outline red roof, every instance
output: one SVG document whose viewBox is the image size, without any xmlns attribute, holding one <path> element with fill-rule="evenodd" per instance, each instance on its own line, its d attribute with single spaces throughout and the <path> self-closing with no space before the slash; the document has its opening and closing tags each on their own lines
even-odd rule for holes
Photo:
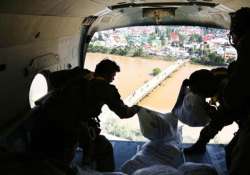
<svg viewBox="0 0 250 175">
<path fill-rule="evenodd" d="M 176 32 L 172 32 L 171 31 L 170 36 L 171 41 L 178 42 L 179 42 L 180 38 L 179 40 L 179 36 Z"/>
</svg>

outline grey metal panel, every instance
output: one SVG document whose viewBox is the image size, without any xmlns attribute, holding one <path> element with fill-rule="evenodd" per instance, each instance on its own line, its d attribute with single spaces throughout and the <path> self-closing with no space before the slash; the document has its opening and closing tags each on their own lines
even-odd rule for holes
<svg viewBox="0 0 250 175">
<path fill-rule="evenodd" d="M 0 5 L 0 13 L 17 14 L 29 15 L 48 16 L 58 16 L 85 17 L 91 14 L 94 14 L 104 8 L 106 4 L 105 1 L 95 0 L 96 1 L 86 0 L 52 0 L 54 1 L 48 0 L 1 0 Z"/>
<path fill-rule="evenodd" d="M 7 47 L 13 47 L 11 46 L 26 44 L 34 42 L 43 41 L 47 41 L 63 37 L 75 35 L 80 33 L 80 27 L 82 18 L 61 17 L 37 16 L 21 15 L 17 15 L 1 14 L 0 19 L 1 23 L 0 24 L 1 29 L 0 36 L 1 40 L 0 41 L 0 48 Z"/>
<path fill-rule="evenodd" d="M 0 5 L 0 13 L 24 14 L 33 15 L 59 16 L 73 16 L 84 17 L 95 14 L 102 10 L 106 7 L 118 4 L 135 2 L 136 3 L 144 3 L 149 2 L 147 3 L 162 2 L 176 2 L 171 0 L 157 0 L 159 1 L 151 0 L 94 0 L 52 0 L 54 1 L 48 0 L 21 0 L 23 1 L 17 0 L 1 0 Z M 248 6 L 250 5 L 248 0 L 213 0 L 208 2 L 219 3 L 232 9 L 236 10 L 243 6 Z M 189 2 L 186 0 L 179 0 L 177 2 Z M 207 2 L 205 1 L 199 0 L 202 2 Z"/>
<path fill-rule="evenodd" d="M 17 117 L 22 118 L 25 113 L 22 112 L 29 109 L 29 88 L 34 75 L 38 71 L 43 69 L 56 70 L 66 69 L 67 64 L 71 64 L 74 68 L 78 63 L 78 55 L 79 35 L 75 35 L 73 36 L 64 37 L 53 40 L 45 41 L 38 41 L 26 44 L 5 48 L 0 48 L 0 63 L 3 61 L 7 65 L 6 70 L 0 73 L 1 84 L 0 89 L 0 101 L 1 111 L 0 124 L 0 128 Z M 28 77 L 24 72 L 26 68 L 29 68 L 30 62 L 34 59 L 38 59 L 35 67 L 30 68 L 34 70 L 29 72 Z M 59 63 L 55 65 L 54 59 L 50 61 L 51 55 L 58 55 Z M 42 59 L 43 61 L 38 60 Z"/>
</svg>

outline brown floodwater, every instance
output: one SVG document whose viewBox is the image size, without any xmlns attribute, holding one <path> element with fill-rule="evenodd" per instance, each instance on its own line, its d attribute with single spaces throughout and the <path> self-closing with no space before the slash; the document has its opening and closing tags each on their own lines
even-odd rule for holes
<svg viewBox="0 0 250 175">
<path fill-rule="evenodd" d="M 157 111 L 166 112 L 170 112 L 173 107 L 176 101 L 182 82 L 184 79 L 189 78 L 190 74 L 195 71 L 199 69 L 208 69 L 209 67 L 187 63 L 178 70 L 173 73 L 164 81 L 156 88 L 145 98 L 139 103 L 139 105 L 151 108 Z"/>
<path fill-rule="evenodd" d="M 173 62 L 169 61 L 160 60 L 144 59 L 136 57 L 129 57 L 114 55 L 105 54 L 97 53 L 88 53 L 86 56 L 85 65 L 84 67 L 94 71 L 95 67 L 96 64 L 105 58 L 108 58 L 114 61 L 120 66 L 121 70 L 116 76 L 114 81 L 113 83 L 117 88 L 123 99 L 125 98 L 132 93 L 136 89 L 143 85 L 146 81 L 147 81 L 154 77 L 151 74 L 154 68 L 166 69 L 169 65 L 173 64 Z"/>
</svg>

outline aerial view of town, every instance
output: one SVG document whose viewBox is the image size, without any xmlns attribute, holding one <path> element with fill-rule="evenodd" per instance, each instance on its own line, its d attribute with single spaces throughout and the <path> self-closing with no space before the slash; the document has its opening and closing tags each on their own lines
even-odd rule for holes
<svg viewBox="0 0 250 175">
<path fill-rule="evenodd" d="M 142 26 L 138 27 L 123 28 L 98 32 L 94 34 L 89 45 L 84 67 L 94 71 L 96 63 L 105 58 L 111 59 L 117 62 L 121 69 L 121 73 L 118 73 L 113 83 L 118 89 L 122 99 L 126 101 L 130 97 L 134 97 L 143 86 L 151 81 L 157 76 L 168 69 L 178 61 L 182 61 L 185 63 L 173 71 L 160 82 L 151 90 L 134 103 L 161 113 L 167 113 L 171 111 L 176 101 L 182 81 L 190 76 L 191 73 L 199 69 L 211 69 L 217 67 L 225 67 L 230 63 L 237 58 L 235 49 L 231 46 L 227 37 L 228 30 L 211 28 L 184 26 Z M 121 120 L 116 116 L 107 116 L 101 117 L 103 132 L 111 139 L 138 140 L 145 140 L 141 133 L 138 118 L 136 116 L 130 119 Z M 199 135 L 200 127 L 190 127 L 180 123 L 180 129 L 182 133 L 183 141 L 190 143 L 195 142 Z M 215 137 L 211 143 L 227 143 L 231 138 L 232 133 L 237 129 L 234 123 L 233 125 L 225 128 Z"/>
<path fill-rule="evenodd" d="M 143 57 L 155 55 L 155 56 L 172 57 L 175 59 L 192 58 L 196 61 L 201 63 L 213 65 L 227 63 L 236 58 L 236 51 L 231 47 L 227 37 L 228 32 L 227 30 L 197 27 L 177 27 L 155 26 L 150 26 L 146 27 L 134 27 L 111 30 L 96 33 L 92 39 L 88 49 L 93 52 L 98 52 L 130 56 L 143 56 Z M 205 57 L 212 58 L 206 60 Z"/>
</svg>

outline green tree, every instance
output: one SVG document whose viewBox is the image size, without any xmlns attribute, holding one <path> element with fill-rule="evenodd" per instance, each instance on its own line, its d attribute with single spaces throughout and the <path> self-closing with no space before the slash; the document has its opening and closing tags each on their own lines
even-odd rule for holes
<svg viewBox="0 0 250 175">
<path fill-rule="evenodd" d="M 219 55 L 215 53 L 210 53 L 209 52 L 208 57 L 210 64 L 215 65 L 220 65 L 225 64 L 225 60 Z"/>
<path fill-rule="evenodd" d="M 133 56 L 143 56 L 143 50 L 140 46 L 139 48 L 135 48 L 135 50 L 133 54 Z"/>
<path fill-rule="evenodd" d="M 202 37 L 200 35 L 196 34 L 192 34 L 189 40 L 191 42 L 198 42 L 198 43 L 202 42 Z"/>
<path fill-rule="evenodd" d="M 191 60 L 192 62 L 206 65 L 223 65 L 225 64 L 225 60 L 219 55 L 213 52 L 214 53 L 208 53 L 208 55 L 206 56 L 204 56 L 196 58 L 191 58 Z"/>
<path fill-rule="evenodd" d="M 179 33 L 178 33 L 180 41 L 180 43 L 184 43 L 185 39 L 186 39 L 185 35 L 183 35 Z"/>
<path fill-rule="evenodd" d="M 155 33 L 151 33 L 148 38 L 148 43 L 151 44 L 152 44 L 152 41 L 156 39 L 156 34 Z"/>
<path fill-rule="evenodd" d="M 100 41 L 104 41 L 103 36 L 101 32 L 98 32 L 98 40 Z"/>
<path fill-rule="evenodd" d="M 161 31 L 160 30 L 158 26 L 155 26 L 155 32 L 157 36 L 160 36 Z"/>
<path fill-rule="evenodd" d="M 158 75 L 161 71 L 161 69 L 157 67 L 158 68 L 154 68 L 152 74 L 154 76 Z"/>
<path fill-rule="evenodd" d="M 165 30 L 166 37 L 168 37 L 169 39 L 170 34 L 173 30 L 169 27 L 166 27 Z"/>
<path fill-rule="evenodd" d="M 163 46 L 165 46 L 166 42 L 166 37 L 165 33 L 162 32 L 160 36 L 161 44 Z"/>
</svg>

